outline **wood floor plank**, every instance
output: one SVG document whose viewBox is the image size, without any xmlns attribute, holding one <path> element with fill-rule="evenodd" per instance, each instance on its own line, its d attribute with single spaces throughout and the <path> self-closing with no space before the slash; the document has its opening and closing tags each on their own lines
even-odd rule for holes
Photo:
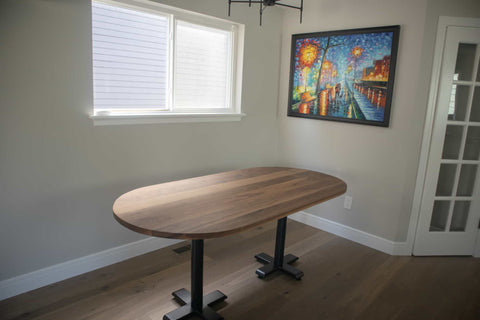
<svg viewBox="0 0 480 320">
<path fill-rule="evenodd" d="M 266 279 L 258 279 L 254 270 L 261 265 L 252 256 L 262 251 L 274 253 L 275 223 L 270 223 L 243 233 L 205 241 L 204 293 L 219 289 L 229 297 L 220 307 L 218 312 L 228 320 L 349 319 L 480 319 L 480 259 L 461 257 L 432 257 L 428 258 L 391 256 L 364 246 L 289 220 L 287 228 L 286 252 L 297 255 L 301 258 L 294 264 L 305 273 L 304 279 L 298 281 L 282 273 L 274 274 Z M 190 288 L 190 250 L 177 254 L 171 249 L 183 246 L 188 243 L 184 242 L 39 289 L 0 302 L 0 320 L 35 320 L 161 320 L 164 314 L 178 307 L 170 293 L 182 287 Z"/>
</svg>

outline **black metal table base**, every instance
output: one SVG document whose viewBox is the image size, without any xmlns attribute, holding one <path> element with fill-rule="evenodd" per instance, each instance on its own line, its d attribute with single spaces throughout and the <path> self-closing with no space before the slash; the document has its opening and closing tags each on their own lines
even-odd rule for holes
<svg viewBox="0 0 480 320">
<path fill-rule="evenodd" d="M 203 307 L 201 311 L 193 310 L 191 303 L 191 295 L 189 291 L 183 288 L 172 293 L 175 299 L 183 306 L 163 316 L 163 320 L 175 320 L 186 319 L 192 315 L 196 315 L 201 317 L 206 320 L 221 320 L 224 318 L 217 313 L 211 308 L 214 304 L 219 303 L 225 300 L 227 296 L 221 292 L 217 290 L 203 297 Z"/>
<path fill-rule="evenodd" d="M 275 266 L 274 262 L 274 258 L 265 253 L 261 253 L 254 256 L 261 263 L 266 264 L 262 267 L 257 269 L 256 272 L 259 278 L 264 278 L 268 275 L 278 270 L 280 270 L 294 277 L 299 280 L 303 277 L 304 273 L 300 270 L 299 270 L 289 265 L 299 259 L 298 257 L 291 254 L 286 255 L 283 260 L 283 264 L 279 266 Z"/>
<path fill-rule="evenodd" d="M 192 240 L 191 265 L 191 293 L 185 289 L 181 289 L 174 292 L 172 294 L 182 306 L 179 308 L 164 315 L 163 320 L 177 320 L 186 319 L 193 315 L 199 316 L 205 320 L 222 320 L 223 318 L 212 309 L 211 306 L 224 300 L 228 297 L 217 290 L 203 297 L 203 264 L 204 242 L 202 239 L 197 240 Z"/>
<path fill-rule="evenodd" d="M 294 277 L 299 280 L 303 277 L 304 273 L 290 265 L 298 259 L 298 257 L 291 254 L 284 256 L 285 241 L 286 231 L 286 217 L 278 220 L 276 233 L 275 256 L 273 257 L 265 253 L 256 254 L 255 258 L 261 263 L 266 264 L 262 267 L 257 269 L 256 272 L 259 278 L 264 278 L 268 275 L 278 270 L 280 270 Z"/>
<path fill-rule="evenodd" d="M 179 308 L 164 315 L 163 320 L 177 320 L 186 319 L 193 315 L 199 316 L 205 320 L 221 320 L 224 318 L 214 311 L 211 306 L 224 300 L 228 297 L 217 290 L 203 297 L 203 264 L 204 242 L 201 238 L 197 240 L 192 240 L 191 273 L 191 293 L 185 289 L 178 290 L 172 293 L 182 306 Z M 258 277 L 263 278 L 275 271 L 280 270 L 293 276 L 298 280 L 304 276 L 303 272 L 289 265 L 299 258 L 290 254 L 284 256 L 287 217 L 278 220 L 276 235 L 275 253 L 274 258 L 262 252 L 254 257 L 258 260 L 266 265 L 256 270 Z"/>
</svg>

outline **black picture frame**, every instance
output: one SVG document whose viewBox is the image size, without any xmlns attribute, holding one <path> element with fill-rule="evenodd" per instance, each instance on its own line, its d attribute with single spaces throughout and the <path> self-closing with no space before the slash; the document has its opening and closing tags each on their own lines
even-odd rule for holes
<svg viewBox="0 0 480 320">
<path fill-rule="evenodd" d="M 400 29 L 399 25 L 390 26 L 296 34 L 292 35 L 289 93 L 287 116 L 324 120 L 337 121 L 386 127 L 389 125 Z"/>
</svg>

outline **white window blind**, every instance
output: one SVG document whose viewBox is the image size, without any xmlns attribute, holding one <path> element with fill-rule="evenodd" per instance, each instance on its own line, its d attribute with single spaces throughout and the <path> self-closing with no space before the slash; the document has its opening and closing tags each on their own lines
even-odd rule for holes
<svg viewBox="0 0 480 320">
<path fill-rule="evenodd" d="M 168 108 L 167 98 L 168 82 L 168 46 L 169 24 L 168 16 L 153 14 L 110 5 L 97 2 L 92 2 L 92 9 L 93 71 L 94 93 L 94 105 L 95 111 L 110 110 L 164 110 Z"/>
<path fill-rule="evenodd" d="M 220 29 L 210 28 L 188 23 L 183 21 L 178 21 L 176 32 L 175 75 L 175 107 L 180 108 L 229 108 L 230 65 L 231 55 L 230 42 L 231 44 L 230 32 Z"/>
</svg>

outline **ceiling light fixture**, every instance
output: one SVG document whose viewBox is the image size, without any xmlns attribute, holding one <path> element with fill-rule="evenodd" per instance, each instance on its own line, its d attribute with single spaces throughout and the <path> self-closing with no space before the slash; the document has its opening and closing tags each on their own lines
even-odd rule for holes
<svg viewBox="0 0 480 320">
<path fill-rule="evenodd" d="M 289 8 L 297 9 L 300 10 L 300 23 L 302 23 L 303 5 L 303 0 L 299 0 L 301 1 L 301 3 L 299 7 L 282 3 L 280 2 L 281 0 L 244 0 L 245 1 L 237 0 L 228 0 L 228 16 L 230 16 L 231 8 L 231 4 L 234 3 L 248 3 L 250 8 L 251 7 L 253 2 L 253 4 L 257 3 L 260 4 L 259 15 L 260 13 L 260 27 L 262 24 L 262 17 L 263 13 L 267 7 L 269 7 L 277 5 Z"/>
</svg>

